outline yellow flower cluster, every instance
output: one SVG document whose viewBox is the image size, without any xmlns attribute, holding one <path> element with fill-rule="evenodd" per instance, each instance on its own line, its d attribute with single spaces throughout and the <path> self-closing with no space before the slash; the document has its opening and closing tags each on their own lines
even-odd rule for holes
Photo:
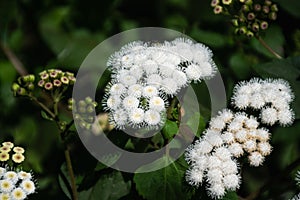
<svg viewBox="0 0 300 200">
<path fill-rule="evenodd" d="M 24 148 L 17 146 L 16 146 L 11 142 L 3 142 L 1 147 L 0 148 L 0 161 L 2 162 L 6 162 L 10 160 L 10 157 L 13 162 L 18 164 L 22 163 L 25 159 L 25 156 L 23 155 L 25 151 Z"/>
</svg>

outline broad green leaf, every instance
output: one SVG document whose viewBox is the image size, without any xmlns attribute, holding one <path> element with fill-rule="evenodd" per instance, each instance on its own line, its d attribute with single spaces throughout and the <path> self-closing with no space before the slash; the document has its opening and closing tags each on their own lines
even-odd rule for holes
<svg viewBox="0 0 300 200">
<path fill-rule="evenodd" d="M 206 125 L 203 116 L 201 116 L 199 112 L 196 112 L 195 114 L 188 119 L 187 124 L 195 135 L 198 137 L 200 137 L 201 134 L 204 130 Z M 195 126 L 195 124 L 197 125 L 198 123 L 198 127 Z"/>
<path fill-rule="evenodd" d="M 300 11 L 299 13 L 300 7 L 300 1 L 298 0 L 274 0 L 274 2 L 276 2 L 281 6 L 278 8 L 282 8 L 287 11 L 292 15 L 295 17 L 300 18 Z"/>
<path fill-rule="evenodd" d="M 178 130 L 178 127 L 176 122 L 172 121 L 167 119 L 165 123 L 165 125 L 162 130 L 162 132 L 167 139 L 169 139 L 173 138 L 173 136 L 177 134 Z"/>
<path fill-rule="evenodd" d="M 182 200 L 190 198 L 190 194 L 184 191 L 184 176 L 186 168 L 181 164 L 177 162 L 174 162 L 169 165 L 161 169 L 154 171 L 146 173 L 136 173 L 134 176 L 134 181 L 136 185 L 136 188 L 139 194 L 144 198 L 148 200 L 157 200 L 157 199 L 161 200 L 178 199 Z M 166 157 L 162 157 L 154 162 L 153 165 L 160 164 L 167 164 L 170 160 Z M 144 169 L 139 169 L 136 171 L 143 170 Z M 151 167 L 150 165 L 146 167 Z"/>
<path fill-rule="evenodd" d="M 243 53 L 236 53 L 231 56 L 229 60 L 229 65 L 232 70 L 232 71 L 238 78 L 242 80 L 243 79 L 248 79 L 250 74 L 251 74 L 251 70 L 250 65 L 253 63 L 253 59 Z"/>
<path fill-rule="evenodd" d="M 239 199 L 237 193 L 233 191 L 230 191 L 226 193 L 226 195 L 221 199 L 224 200 L 238 200 Z"/>
<path fill-rule="evenodd" d="M 227 43 L 227 38 L 223 35 L 215 32 L 209 31 L 207 31 L 201 30 L 196 27 L 194 27 L 191 32 L 190 34 L 194 39 L 207 45 L 211 47 L 214 47 L 219 48 L 225 46 Z"/>
<path fill-rule="evenodd" d="M 79 192 L 79 200 L 117 200 L 126 195 L 130 192 L 131 182 L 125 182 L 120 171 L 115 171 L 110 174 L 106 174 L 100 177 L 98 181 L 93 187 L 88 190 L 83 191 Z"/>
<path fill-rule="evenodd" d="M 280 27 L 273 24 L 266 30 L 266 31 L 264 36 L 262 37 L 266 44 L 271 47 L 274 51 L 280 55 L 282 55 L 284 54 L 283 50 L 283 46 L 285 42 L 285 39 L 281 28 Z M 257 39 L 253 38 L 251 41 L 251 44 L 254 49 L 262 54 L 271 58 L 275 58 L 273 54 L 272 54 L 265 48 L 262 45 Z"/>
</svg>

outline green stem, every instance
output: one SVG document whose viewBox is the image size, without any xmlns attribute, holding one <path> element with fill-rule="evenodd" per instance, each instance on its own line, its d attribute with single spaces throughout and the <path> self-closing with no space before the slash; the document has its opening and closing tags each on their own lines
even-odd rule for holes
<svg viewBox="0 0 300 200">
<path fill-rule="evenodd" d="M 39 101 L 38 100 L 37 98 L 31 95 L 28 96 L 36 103 L 49 115 L 50 115 L 50 117 L 54 120 L 56 120 L 57 116 L 56 114 L 52 112 L 49 108 Z"/>
<path fill-rule="evenodd" d="M 258 40 L 262 45 L 263 46 L 273 55 L 277 58 L 280 59 L 282 59 L 282 57 L 271 48 L 260 36 L 256 36 L 256 37 Z"/>
<path fill-rule="evenodd" d="M 71 183 L 72 195 L 72 200 L 78 200 L 78 198 L 76 186 L 75 178 L 73 169 L 71 160 L 70 155 L 70 153 L 67 145 L 66 144 L 64 152 L 66 161 L 67 167 L 69 174 Z"/>
</svg>

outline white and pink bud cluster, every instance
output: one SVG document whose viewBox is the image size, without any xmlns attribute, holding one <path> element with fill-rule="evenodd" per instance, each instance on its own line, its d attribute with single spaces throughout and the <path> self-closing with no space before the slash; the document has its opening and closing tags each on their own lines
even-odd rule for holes
<svg viewBox="0 0 300 200">
<path fill-rule="evenodd" d="M 183 88 L 193 81 L 199 81 L 213 77 L 216 71 L 216 66 L 212 59 L 212 53 L 204 44 L 197 43 L 185 38 L 178 38 L 170 42 L 166 41 L 162 43 L 155 43 L 136 41 L 128 44 L 124 46 L 110 57 L 107 63 L 107 67 L 112 73 L 112 79 L 107 88 L 103 103 L 104 108 L 109 111 L 110 121 L 116 128 L 123 129 L 128 126 L 134 128 L 146 127 L 156 128 L 164 124 L 165 112 L 168 105 L 168 98 L 174 96 Z"/>
<path fill-rule="evenodd" d="M 250 165 L 256 167 L 262 165 L 266 156 L 271 153 L 272 148 L 269 142 L 271 133 L 266 128 L 261 126 L 257 118 L 252 115 L 248 115 L 242 111 L 234 112 L 228 109 L 224 109 L 218 113 L 218 115 L 210 120 L 209 126 L 203 133 L 201 138 L 188 148 L 185 157 L 191 168 L 187 171 L 186 178 L 189 183 L 196 186 L 202 184 L 204 180 L 208 183 L 207 189 L 210 196 L 214 198 L 221 198 L 225 195 L 227 190 L 235 190 L 239 188 L 240 182 L 240 176 L 238 170 L 239 164 L 237 160 L 238 158 L 246 155 Z M 232 101 L 236 108 L 243 110 L 250 108 L 260 111 L 260 118 L 262 123 L 272 125 L 279 120 L 279 125 L 287 125 L 292 123 L 293 119 L 293 114 L 288 115 L 291 116 L 289 120 L 281 120 L 286 116 L 288 112 L 292 113 L 289 105 L 293 99 L 293 95 L 287 82 L 282 80 L 273 80 L 269 79 L 265 81 L 257 79 L 253 79 L 248 82 L 242 82 L 235 87 L 234 93 Z M 263 111 L 268 108 L 276 109 L 276 117 L 271 123 L 263 117 Z M 267 97 L 267 94 L 274 95 L 272 98 Z M 278 104 L 282 101 L 283 105 Z M 285 112 L 284 116 L 280 115 Z M 278 100 L 277 103 L 274 99 Z"/>
</svg>

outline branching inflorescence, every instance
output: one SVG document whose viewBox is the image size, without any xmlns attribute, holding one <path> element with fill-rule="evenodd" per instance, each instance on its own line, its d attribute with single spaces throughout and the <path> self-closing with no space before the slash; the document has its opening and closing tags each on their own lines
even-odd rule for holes
<svg viewBox="0 0 300 200">
<path fill-rule="evenodd" d="M 109 112 L 110 121 L 116 128 L 123 129 L 127 126 L 134 128 L 148 127 L 149 128 L 156 128 L 164 124 L 164 120 L 166 116 L 166 108 L 168 105 L 168 98 L 174 97 L 183 87 L 194 81 L 199 81 L 213 77 L 216 71 L 216 66 L 212 59 L 212 52 L 205 46 L 199 43 L 195 43 L 188 39 L 184 38 L 178 38 L 170 42 L 166 41 L 163 43 L 149 43 L 137 41 L 127 44 L 109 58 L 107 65 L 112 74 L 112 79 L 106 88 L 106 92 L 103 103 L 105 110 Z"/>
<path fill-rule="evenodd" d="M 221 110 L 216 117 L 212 118 L 207 129 L 203 133 L 201 138 L 188 148 L 186 155 L 186 159 L 190 166 L 186 178 L 191 185 L 199 186 L 205 180 L 208 184 L 207 189 L 209 194 L 214 198 L 220 198 L 224 196 L 227 190 L 238 190 L 241 180 L 239 173 L 239 165 L 237 159 L 242 156 L 247 155 L 248 159 L 250 165 L 256 167 L 262 165 L 266 156 L 271 153 L 272 148 L 269 142 L 271 133 L 262 125 L 264 124 L 269 126 L 273 125 L 277 122 L 283 126 L 290 125 L 294 119 L 294 114 L 290 107 L 290 104 L 294 97 L 288 83 L 281 79 L 271 79 L 263 80 L 255 78 L 248 81 L 244 81 L 238 84 L 234 89 L 234 93 L 232 99 L 232 105 L 239 111 L 235 112 L 228 109 Z M 258 112 L 259 118 L 246 114 L 248 108 Z"/>
</svg>

